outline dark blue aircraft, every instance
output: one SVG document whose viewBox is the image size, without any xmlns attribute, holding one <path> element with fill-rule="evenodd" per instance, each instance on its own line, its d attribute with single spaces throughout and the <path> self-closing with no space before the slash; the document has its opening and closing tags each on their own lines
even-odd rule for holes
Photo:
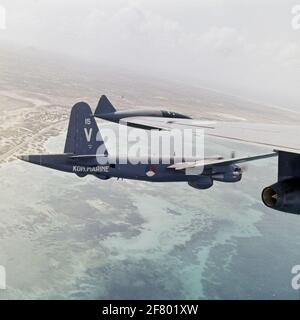
<svg viewBox="0 0 300 320">
<path fill-rule="evenodd" d="M 83 102 L 79 102 L 73 107 L 71 113 L 65 147 L 63 154 L 43 155 L 27 155 L 19 157 L 21 160 L 49 168 L 66 172 L 73 173 L 80 177 L 91 175 L 102 180 L 106 180 L 114 177 L 118 178 L 131 179 L 155 182 L 187 182 L 192 187 L 198 189 L 208 189 L 213 185 L 214 181 L 227 182 L 237 182 L 241 180 L 242 176 L 242 170 L 237 164 L 269 157 L 277 156 L 276 152 L 249 157 L 225 159 L 219 157 L 213 158 L 200 159 L 187 162 L 177 162 L 175 158 L 171 159 L 169 164 L 163 164 L 161 160 L 153 162 L 132 164 L 129 160 L 125 163 L 115 159 L 112 162 L 102 138 L 98 127 L 89 105 Z M 108 115 L 115 112 L 109 104 L 107 99 L 103 98 L 100 104 L 102 118 L 108 117 Z M 203 166 L 202 174 L 189 174 L 189 170 Z M 168 117 L 175 118 L 189 118 L 185 116 L 177 113 L 168 113 Z M 164 116 L 163 112 L 159 115 L 155 112 L 152 117 Z M 116 117 L 124 117 L 124 113 L 120 116 L 120 112 Z M 146 116 L 150 116 L 148 112 Z"/>
<path fill-rule="evenodd" d="M 103 95 L 100 99 L 94 115 L 96 117 L 113 122 L 119 123 L 121 119 L 132 117 L 153 117 L 166 118 L 187 119 L 191 119 L 190 117 L 177 112 L 173 112 L 161 110 L 146 110 L 124 111 L 117 111 L 105 95 Z"/>
<path fill-rule="evenodd" d="M 246 144 L 251 144 L 273 148 L 278 157 L 278 169 L 277 182 L 263 189 L 261 197 L 264 204 L 268 207 L 276 210 L 300 215 L 300 127 L 297 125 L 289 125 L 261 123 L 252 123 L 244 121 L 214 121 L 207 125 L 207 122 L 190 118 L 174 112 L 158 111 L 125 111 L 119 112 L 114 108 L 105 96 L 102 96 L 94 116 L 113 122 L 118 122 L 129 127 L 141 128 L 145 130 L 165 130 L 169 131 L 175 129 L 199 128 L 205 131 L 205 135 L 220 139 L 224 139 Z M 221 164 L 207 164 L 204 175 L 200 176 L 196 182 L 190 181 L 190 185 L 203 188 L 211 185 L 213 180 L 217 180 L 217 177 L 222 177 L 221 181 L 234 181 L 233 176 L 237 179 L 238 175 L 234 176 L 234 166 L 237 162 L 236 159 L 231 164 L 227 162 L 221 170 Z M 186 168 L 188 163 L 174 165 L 178 168 Z M 207 186 L 205 183 L 205 179 L 208 179 Z M 205 174 L 211 170 L 212 174 Z M 215 172 L 221 172 L 219 176 Z M 237 172 L 241 171 L 236 167 Z"/>
</svg>

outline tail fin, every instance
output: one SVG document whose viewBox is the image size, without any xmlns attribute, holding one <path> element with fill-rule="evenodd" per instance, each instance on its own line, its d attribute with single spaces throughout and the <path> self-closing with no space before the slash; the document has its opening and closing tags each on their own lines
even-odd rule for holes
<svg viewBox="0 0 300 320">
<path fill-rule="evenodd" d="M 99 114 L 97 115 L 112 113 L 116 112 L 116 110 L 108 99 L 105 95 L 102 95 L 99 102 L 95 112 L 95 114 Z"/>
<path fill-rule="evenodd" d="M 102 138 L 98 127 L 89 105 L 83 102 L 75 104 L 72 109 L 70 117 L 69 126 L 67 135 L 64 153 L 70 153 L 76 155 L 85 155 L 108 154 Z"/>
</svg>

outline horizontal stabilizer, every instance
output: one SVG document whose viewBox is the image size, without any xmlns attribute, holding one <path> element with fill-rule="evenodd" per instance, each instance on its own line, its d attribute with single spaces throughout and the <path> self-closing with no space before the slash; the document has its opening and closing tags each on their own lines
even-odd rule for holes
<svg viewBox="0 0 300 320">
<path fill-rule="evenodd" d="M 99 157 L 107 157 L 107 154 L 89 154 L 91 155 L 87 154 L 89 155 L 73 155 L 68 158 L 73 159 L 91 159 Z"/>
</svg>

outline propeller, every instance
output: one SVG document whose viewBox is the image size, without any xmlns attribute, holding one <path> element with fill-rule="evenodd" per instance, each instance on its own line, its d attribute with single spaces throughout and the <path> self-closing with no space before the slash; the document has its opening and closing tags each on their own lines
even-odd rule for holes
<svg viewBox="0 0 300 320">
<path fill-rule="evenodd" d="M 245 172 L 249 171 L 248 170 L 248 166 L 247 165 L 243 165 L 239 167 L 242 169 L 242 173 Z"/>
<path fill-rule="evenodd" d="M 249 171 L 248 170 L 248 166 L 244 164 L 244 165 L 239 166 L 239 168 L 241 168 L 242 173 L 245 172 Z M 235 159 L 236 157 L 236 153 L 237 152 L 233 151 L 231 153 L 231 159 Z"/>
</svg>

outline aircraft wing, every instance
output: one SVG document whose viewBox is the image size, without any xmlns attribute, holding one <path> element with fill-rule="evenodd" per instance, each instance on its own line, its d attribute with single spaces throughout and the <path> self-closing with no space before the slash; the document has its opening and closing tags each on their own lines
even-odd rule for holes
<svg viewBox="0 0 300 320">
<path fill-rule="evenodd" d="M 119 123 L 142 129 L 147 129 L 168 130 L 177 129 L 192 128 L 215 129 L 215 121 L 204 120 L 184 119 L 164 118 L 162 117 L 160 118 L 140 116 L 138 117 L 130 117 L 121 119 Z"/>
<path fill-rule="evenodd" d="M 121 123 L 134 127 L 144 129 L 150 129 L 165 130 L 169 131 L 173 129 L 200 129 L 204 130 L 205 135 L 218 138 L 226 139 L 238 142 L 267 146 L 273 149 L 278 149 L 286 151 L 295 152 L 300 151 L 300 126 L 290 125 L 271 124 L 259 123 L 253 123 L 241 121 L 233 122 L 221 122 L 205 120 L 183 119 L 160 118 L 146 117 L 123 118 Z"/>
<path fill-rule="evenodd" d="M 218 165 L 228 165 L 241 163 L 258 160 L 273 157 L 278 155 L 276 151 L 274 151 L 274 152 L 252 156 L 251 156 L 236 158 L 217 160 L 209 160 L 211 159 L 205 160 L 206 159 L 193 162 L 188 162 L 176 163 L 168 167 L 168 168 L 177 170 L 181 170 L 194 168 L 207 166 Z"/>
<path fill-rule="evenodd" d="M 243 158 L 225 160 L 207 161 L 206 160 L 187 163 L 178 163 L 170 167 L 176 170 L 192 169 L 200 166 L 221 165 L 225 165 L 264 158 L 278 154 L 278 173 L 277 182 L 264 188 L 262 192 L 262 201 L 268 207 L 275 210 L 300 215 L 300 126 L 275 124 L 251 123 L 244 121 L 229 122 L 205 121 L 201 121 L 190 119 L 176 119 L 137 117 L 139 118 L 132 118 L 122 119 L 122 121 L 127 121 L 129 126 L 135 127 L 139 128 L 139 124 L 144 129 L 155 129 L 162 130 L 183 129 L 187 128 L 192 129 L 204 129 L 205 138 L 207 136 L 238 142 L 245 144 L 250 144 L 268 147 L 276 151 L 272 154 Z"/>
</svg>

